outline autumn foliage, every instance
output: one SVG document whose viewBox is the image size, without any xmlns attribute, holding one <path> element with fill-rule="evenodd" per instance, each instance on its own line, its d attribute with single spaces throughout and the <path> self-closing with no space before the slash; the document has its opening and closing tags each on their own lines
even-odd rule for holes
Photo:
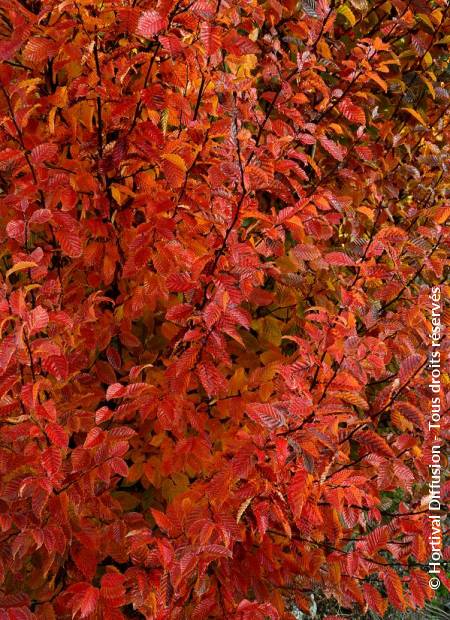
<svg viewBox="0 0 450 620">
<path fill-rule="evenodd" d="M 0 619 L 197 620 L 288 620 L 309 609 L 311 591 L 320 590 L 349 614 L 418 608 L 433 597 L 426 574 L 430 551 L 427 503 L 430 455 L 428 353 L 430 340 L 430 287 L 441 285 L 442 317 L 446 318 L 449 201 L 450 11 L 445 0 L 103 0 L 0 0 L 0 240 L 1 244 L 0 341 Z M 442 369 L 448 345 L 441 343 Z M 443 502 L 450 489 L 443 479 Z"/>
</svg>

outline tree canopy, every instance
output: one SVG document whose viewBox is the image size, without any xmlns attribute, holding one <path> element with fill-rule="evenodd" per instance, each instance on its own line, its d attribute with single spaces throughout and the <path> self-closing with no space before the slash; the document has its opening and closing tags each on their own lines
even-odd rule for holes
<svg viewBox="0 0 450 620">
<path fill-rule="evenodd" d="M 432 316 L 432 304 L 438 305 L 442 324 L 448 319 L 449 115 L 450 4 L 441 0 L 0 0 L 0 229 L 1 249 L 0 302 L 0 620 L 126 619 L 171 620 L 289 620 L 310 609 L 310 592 L 318 588 L 347 614 L 421 608 L 433 595 L 427 570 L 433 525 L 427 515 L 432 444 L 437 431 L 430 427 L 431 398 L 428 359 L 433 328 L 439 343 L 441 379 L 439 437 L 446 442 L 447 343 Z M 442 479 L 442 504 L 450 488 Z"/>
</svg>

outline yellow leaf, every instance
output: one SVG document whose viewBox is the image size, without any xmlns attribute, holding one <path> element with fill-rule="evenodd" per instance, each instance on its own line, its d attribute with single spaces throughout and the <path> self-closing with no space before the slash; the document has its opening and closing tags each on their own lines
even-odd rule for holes
<svg viewBox="0 0 450 620">
<path fill-rule="evenodd" d="M 114 315 L 117 322 L 119 322 L 123 319 L 124 315 L 124 307 L 122 303 L 121 305 L 117 306 L 114 311 Z"/>
<path fill-rule="evenodd" d="M 440 224 L 444 224 L 446 221 L 450 216 L 450 207 L 437 207 L 433 215 L 433 218 L 436 223 Z"/>
<path fill-rule="evenodd" d="M 353 28 L 356 22 L 356 18 L 349 6 L 345 5 L 341 5 L 338 9 L 337 13 L 343 15 Z"/>
<path fill-rule="evenodd" d="M 367 76 L 371 78 L 374 81 L 382 88 L 384 92 L 387 92 L 388 88 L 388 86 L 386 82 L 374 71 L 367 72 Z"/>
<path fill-rule="evenodd" d="M 20 120 L 20 125 L 21 129 L 25 129 L 27 126 L 28 122 L 30 118 L 34 112 L 36 110 L 40 107 L 39 104 L 36 104 L 30 107 L 29 107 L 23 115 Z"/>
<path fill-rule="evenodd" d="M 257 63 L 257 59 L 256 55 L 252 54 L 248 54 L 240 56 L 235 56 L 230 54 L 227 58 L 227 63 L 232 71 L 239 77 L 251 77 L 251 72 L 255 67 Z"/>
<path fill-rule="evenodd" d="M 166 436 L 166 434 L 165 432 L 161 432 L 160 434 L 154 435 L 150 442 L 150 445 L 156 447 L 162 446 L 161 445 L 164 440 Z"/>
<path fill-rule="evenodd" d="M 330 49 L 328 45 L 324 39 L 320 39 L 317 44 L 317 49 L 323 58 L 325 58 L 329 60 L 332 60 L 332 54 Z"/>
<path fill-rule="evenodd" d="M 63 87 L 58 87 L 54 94 L 51 98 L 51 102 L 57 107 L 61 108 L 66 107 L 68 103 L 68 99 L 67 86 L 61 86 Z"/>
<path fill-rule="evenodd" d="M 409 48 L 409 49 L 406 50 L 400 53 L 398 57 L 401 59 L 412 57 L 416 57 L 416 53 L 414 49 Z"/>
<path fill-rule="evenodd" d="M 164 480 L 162 484 L 161 493 L 164 499 L 171 501 L 178 495 L 184 492 L 188 489 L 189 485 L 189 481 L 188 477 L 184 474 L 180 473 L 174 473 L 171 480 L 170 478 Z"/>
<path fill-rule="evenodd" d="M 247 508 L 250 504 L 253 498 L 253 495 L 252 497 L 248 498 L 240 505 L 236 518 L 236 523 L 238 524 L 242 516 Z"/>
<path fill-rule="evenodd" d="M 165 135 L 167 131 L 168 122 L 169 118 L 169 110 L 168 108 L 164 108 L 161 112 L 160 122 L 163 133 Z"/>
<path fill-rule="evenodd" d="M 362 213 L 368 217 L 372 222 L 374 218 L 374 211 L 371 209 L 367 207 L 362 206 L 357 208 L 357 211 Z"/>
<path fill-rule="evenodd" d="M 166 154 L 162 155 L 162 158 L 168 161 L 169 161 L 184 172 L 187 170 L 186 165 L 184 161 L 180 156 L 176 154 L 170 153 L 171 154 Z"/>
<path fill-rule="evenodd" d="M 344 391 L 342 392 L 336 392 L 334 395 L 340 398 L 346 402 L 350 403 L 362 409 L 366 410 L 370 407 L 367 402 L 359 393 L 353 392 Z"/>
<path fill-rule="evenodd" d="M 407 112 L 411 115 L 418 121 L 423 125 L 426 126 L 426 123 L 420 113 L 415 110 L 412 108 L 403 108 L 401 109 Z"/>
<path fill-rule="evenodd" d="M 3 337 L 3 328 L 6 323 L 10 321 L 16 321 L 17 319 L 18 318 L 11 316 L 7 316 L 9 317 L 4 318 L 0 324 L 0 338 Z"/>
<path fill-rule="evenodd" d="M 37 264 L 33 261 L 21 261 L 17 263 L 14 266 L 6 272 L 6 278 L 7 278 L 14 273 L 35 267 L 37 267 Z"/>
<path fill-rule="evenodd" d="M 409 431 L 413 431 L 413 426 L 411 422 L 410 422 L 403 416 L 397 411 L 393 411 L 391 414 L 391 420 L 393 425 L 402 432 Z"/>
<path fill-rule="evenodd" d="M 148 108 L 144 108 L 143 113 L 145 110 L 145 116 L 144 120 L 151 120 L 153 123 L 157 125 L 160 121 L 160 115 L 158 111 L 156 110 L 152 110 Z"/>
<path fill-rule="evenodd" d="M 424 68 L 428 68 L 433 63 L 433 59 L 430 53 L 428 52 L 427 52 L 422 60 L 422 64 Z"/>
<path fill-rule="evenodd" d="M 341 578 L 341 572 L 340 565 L 336 562 L 330 562 L 328 565 L 328 570 L 330 579 L 333 584 L 337 586 L 339 585 Z"/>
<path fill-rule="evenodd" d="M 387 43 L 383 42 L 383 41 L 379 36 L 375 36 L 375 37 L 372 42 L 372 44 L 375 50 L 380 51 L 389 51 L 391 46 Z"/>
<path fill-rule="evenodd" d="M 431 15 L 436 23 L 439 25 L 441 23 L 442 19 L 442 12 L 440 9 L 436 9 L 432 11 Z"/>
<path fill-rule="evenodd" d="M 56 116 L 57 107 L 53 107 L 50 111 L 48 119 L 49 132 L 50 134 L 54 134 L 55 130 L 55 114 Z"/>
<path fill-rule="evenodd" d="M 343 135 L 344 133 L 343 129 L 342 128 L 339 124 L 335 123 L 330 123 L 329 126 L 329 128 L 334 130 L 338 135 Z"/>
<path fill-rule="evenodd" d="M 273 391 L 274 387 L 272 382 L 269 382 L 264 384 L 259 387 L 259 395 L 262 401 L 267 401 L 270 397 Z"/>
<path fill-rule="evenodd" d="M 231 378 L 229 383 L 228 390 L 230 395 L 231 395 L 241 390 L 247 384 L 247 378 L 244 367 L 239 367 L 235 372 Z"/>
<path fill-rule="evenodd" d="M 424 76 L 420 74 L 419 75 L 420 79 L 425 83 L 433 99 L 435 99 L 435 91 L 432 82 L 429 80 Z"/>
<path fill-rule="evenodd" d="M 112 494 L 114 498 L 120 503 L 123 510 L 127 512 L 131 511 L 139 505 L 139 500 L 132 494 L 127 492 L 121 491 L 114 491 Z"/>
<path fill-rule="evenodd" d="M 420 457 L 422 454 L 422 450 L 417 446 L 413 446 L 411 450 L 411 453 L 416 457 Z"/>
<path fill-rule="evenodd" d="M 43 390 L 49 386 L 50 384 L 48 379 L 42 379 L 37 381 L 33 384 L 32 393 L 32 397 L 34 402 L 37 402 L 39 399 L 39 395 L 41 390 Z"/>
<path fill-rule="evenodd" d="M 121 205 L 121 201 L 122 197 L 120 191 L 116 185 L 114 183 L 111 187 L 111 192 L 112 196 L 116 202 L 120 205 Z"/>
<path fill-rule="evenodd" d="M 31 78 L 24 80 L 20 81 L 15 89 L 13 89 L 13 92 L 17 92 L 20 89 L 25 89 L 25 90 L 27 94 L 33 90 L 37 88 L 38 84 L 42 82 L 42 78 Z"/>
<path fill-rule="evenodd" d="M 111 193 L 115 201 L 121 206 L 125 201 L 127 196 L 135 198 L 135 194 L 126 186 L 121 184 L 113 183 L 111 186 Z"/>
<path fill-rule="evenodd" d="M 18 424 L 25 421 L 25 420 L 29 420 L 29 417 L 26 415 L 23 415 L 13 418 L 12 417 L 6 418 L 6 421 L 11 424 Z"/>
<path fill-rule="evenodd" d="M 258 38 L 259 32 L 259 28 L 255 27 L 250 33 L 249 35 L 249 39 L 255 42 Z"/>
<path fill-rule="evenodd" d="M 72 106 L 69 111 L 69 115 L 75 119 L 75 122 L 78 122 L 82 125 L 89 131 L 93 131 L 93 119 L 94 111 L 93 102 L 89 101 L 82 101 Z"/>
<path fill-rule="evenodd" d="M 367 0 L 350 0 L 351 3 L 354 8 L 365 13 L 368 9 L 368 4 Z"/>
<path fill-rule="evenodd" d="M 41 284 L 33 283 L 35 284 L 31 284 L 24 287 L 25 292 L 27 293 L 32 290 L 34 290 L 41 287 Z"/>
<path fill-rule="evenodd" d="M 430 29 L 434 31 L 434 27 L 432 23 L 427 15 L 423 13 L 418 13 L 417 15 L 418 19 L 427 25 Z"/>
<path fill-rule="evenodd" d="M 302 227 L 302 222 L 301 218 L 295 215 L 294 216 L 286 220 L 287 222 L 292 224 L 298 226 Z"/>
<path fill-rule="evenodd" d="M 114 23 L 116 15 L 115 15 L 114 11 L 110 10 L 108 6 L 107 10 L 101 11 L 100 16 L 101 19 L 103 24 L 110 26 L 113 22 Z"/>
<path fill-rule="evenodd" d="M 142 477 L 143 473 L 143 463 L 133 463 L 129 469 L 127 478 L 123 483 L 124 486 L 130 486 L 136 482 Z"/>
<path fill-rule="evenodd" d="M 263 319 L 261 335 L 264 338 L 270 343 L 276 346 L 280 346 L 281 342 L 282 333 L 281 332 L 281 322 L 273 317 L 268 316 Z"/>
</svg>

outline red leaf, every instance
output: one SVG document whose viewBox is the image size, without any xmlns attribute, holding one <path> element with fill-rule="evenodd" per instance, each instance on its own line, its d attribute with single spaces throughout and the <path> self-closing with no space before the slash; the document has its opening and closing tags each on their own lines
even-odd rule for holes
<svg viewBox="0 0 450 620">
<path fill-rule="evenodd" d="M 110 346 L 106 349 L 106 354 L 109 362 L 116 370 L 120 370 L 122 365 L 122 363 L 119 352 L 114 347 Z"/>
<path fill-rule="evenodd" d="M 249 417 L 270 430 L 274 430 L 286 425 L 286 420 L 284 414 L 278 409 L 269 403 L 265 403 L 259 404 L 255 403 L 247 404 L 246 410 Z"/>
<path fill-rule="evenodd" d="M 33 148 L 31 152 L 30 158 L 33 164 L 37 164 L 41 163 L 45 161 L 51 161 L 56 155 L 58 151 L 58 146 L 54 143 L 44 143 Z"/>
<path fill-rule="evenodd" d="M 174 57 L 183 51 L 183 46 L 181 41 L 176 35 L 172 34 L 166 35 L 160 35 L 159 40 L 165 49 L 170 53 L 172 57 Z"/>
<path fill-rule="evenodd" d="M 55 236 L 63 252 L 68 256 L 72 258 L 76 258 L 82 255 L 82 244 L 81 240 L 79 236 L 75 231 L 71 230 L 60 229 L 55 231 Z"/>
<path fill-rule="evenodd" d="M 138 23 L 136 34 L 143 37 L 150 38 L 155 35 L 162 30 L 166 28 L 168 23 L 166 18 L 161 16 L 157 11 L 154 10 L 144 11 L 140 17 Z"/>
<path fill-rule="evenodd" d="M 90 448 L 94 447 L 98 445 L 103 441 L 104 435 L 104 431 L 98 427 L 93 427 L 88 433 L 84 442 L 83 447 L 86 448 Z"/>
<path fill-rule="evenodd" d="M 15 240 L 22 245 L 25 243 L 25 222 L 22 220 L 12 220 L 6 225 L 6 229 L 7 235 L 11 238 Z"/>
<path fill-rule="evenodd" d="M 339 266 L 353 266 L 354 262 L 348 255 L 343 252 L 330 252 L 325 255 L 324 258 L 330 265 Z"/>
<path fill-rule="evenodd" d="M 125 603 L 125 590 L 124 585 L 125 576 L 118 573 L 108 573 L 103 575 L 101 581 L 101 594 L 102 598 L 106 599 L 108 605 L 112 605 L 115 607 L 119 607 Z"/>
<path fill-rule="evenodd" d="M 67 359 L 62 355 L 53 355 L 43 360 L 42 365 L 45 370 L 53 375 L 56 379 L 61 380 L 65 380 L 68 378 L 69 370 Z"/>
<path fill-rule="evenodd" d="M 60 472 L 62 463 L 62 457 L 61 452 L 59 447 L 55 446 L 51 446 L 45 450 L 42 454 L 42 464 L 46 472 L 50 478 L 54 477 Z"/>
<path fill-rule="evenodd" d="M 406 605 L 403 593 L 403 589 L 401 580 L 397 573 L 395 573 L 391 568 L 386 568 L 384 574 L 382 575 L 383 579 L 386 589 L 389 601 L 393 604 L 392 605 L 401 611 L 405 611 Z"/>
<path fill-rule="evenodd" d="M 208 545 L 202 545 L 198 547 L 198 553 L 206 554 L 215 558 L 220 558 L 222 557 L 231 558 L 233 554 L 231 550 L 221 545 L 213 544 Z"/>
<path fill-rule="evenodd" d="M 304 470 L 301 470 L 296 472 L 289 484 L 288 491 L 289 504 L 295 518 L 300 519 L 303 507 L 309 494 L 309 490 L 312 476 Z"/>
<path fill-rule="evenodd" d="M 344 160 L 346 153 L 346 149 L 342 146 L 327 138 L 322 136 L 319 140 L 324 149 L 332 155 L 336 159 L 341 162 Z"/>
<path fill-rule="evenodd" d="M 75 549 L 72 544 L 71 555 L 78 569 L 88 580 L 92 580 L 96 574 L 97 566 L 97 557 L 94 545 L 90 542 L 90 547 L 80 547 L 79 545 Z"/>
<path fill-rule="evenodd" d="M 367 554 L 371 556 L 380 549 L 385 546 L 389 538 L 389 532 L 386 527 L 382 526 L 374 529 L 366 538 L 366 542 Z"/>
<path fill-rule="evenodd" d="M 297 244 L 292 250 L 295 257 L 301 260 L 309 260 L 307 261 L 314 260 L 320 258 L 321 254 L 317 247 L 313 245 L 305 244 Z"/>
<path fill-rule="evenodd" d="M 84 594 L 81 598 L 79 603 L 80 615 L 82 619 L 86 617 L 93 613 L 97 606 L 100 594 L 99 589 L 89 585 L 86 589 Z"/>
<path fill-rule="evenodd" d="M 176 322 L 181 321 L 189 317 L 192 312 L 193 308 L 192 304 L 178 304 L 173 306 L 167 311 L 166 315 L 166 319 L 172 321 Z"/>
<path fill-rule="evenodd" d="M 408 420 L 413 423 L 421 429 L 424 430 L 426 425 L 425 418 L 423 412 L 411 403 L 403 401 L 397 401 L 395 404 L 395 408 Z"/>
<path fill-rule="evenodd" d="M 154 519 L 158 527 L 163 531 L 170 535 L 174 527 L 172 521 L 163 513 L 151 507 L 151 512 Z"/>
<path fill-rule="evenodd" d="M 45 430 L 47 435 L 53 443 L 57 446 L 62 448 L 66 448 L 68 444 L 68 437 L 67 433 L 63 428 L 63 427 L 56 423 L 51 423 L 46 426 Z"/>
<path fill-rule="evenodd" d="M 367 430 L 368 431 L 363 431 L 357 434 L 357 438 L 361 446 L 369 448 L 372 451 L 381 454 L 387 458 L 391 458 L 395 456 L 393 451 L 387 443 L 385 439 L 373 431 Z"/>
<path fill-rule="evenodd" d="M 33 37 L 25 44 L 24 56 L 28 62 L 35 63 L 39 63 L 46 60 L 55 54 L 57 49 L 56 43 L 50 39 L 42 37 Z"/>
<path fill-rule="evenodd" d="M 165 177 L 169 183 L 172 187 L 176 188 L 180 187 L 183 183 L 185 178 L 186 172 L 186 166 L 184 160 L 179 156 L 175 154 L 167 154 L 163 156 L 162 164 L 162 168 Z"/>
<path fill-rule="evenodd" d="M 249 191 L 258 189 L 262 189 L 270 186 L 272 180 L 269 175 L 265 173 L 265 171 L 258 167 L 252 165 L 248 165 L 245 170 L 244 178 L 246 187 Z"/>
<path fill-rule="evenodd" d="M 200 27 L 200 38 L 205 47 L 206 52 L 209 57 L 214 54 L 220 49 L 221 45 L 220 29 L 211 25 L 209 22 L 203 22 Z"/>
<path fill-rule="evenodd" d="M 226 382 L 223 376 L 214 365 L 209 362 L 205 362 L 198 365 L 197 369 L 197 373 L 204 388 L 209 397 L 219 394 L 222 390 L 226 389 Z"/>
<path fill-rule="evenodd" d="M 127 463 L 121 458 L 119 457 L 113 457 L 109 462 L 111 468 L 113 472 L 125 478 L 128 476 L 129 471 Z"/>
<path fill-rule="evenodd" d="M 339 105 L 339 109 L 343 115 L 349 120 L 354 123 L 361 125 L 366 125 L 366 118 L 365 113 L 363 109 L 356 105 L 349 99 L 345 98 Z"/>
<path fill-rule="evenodd" d="M 49 316 L 46 310 L 42 306 L 38 306 L 29 312 L 26 323 L 30 336 L 38 332 L 43 330 L 47 327 L 49 320 Z"/>
<path fill-rule="evenodd" d="M 371 584 L 365 583 L 363 587 L 364 594 L 366 601 L 372 611 L 373 610 L 377 615 L 383 616 L 386 608 L 386 603 L 379 591 L 373 586 Z"/>
<path fill-rule="evenodd" d="M 195 287 L 194 283 L 188 275 L 184 273 L 173 273 L 168 277 L 166 281 L 166 285 L 169 291 L 178 292 L 187 292 L 191 290 Z"/>
<path fill-rule="evenodd" d="M 47 222 L 51 219 L 52 215 L 50 210 L 48 209 L 36 209 L 38 210 L 34 211 L 29 220 L 29 224 L 42 224 Z"/>
<path fill-rule="evenodd" d="M 421 355 L 417 354 L 412 354 L 405 359 L 401 364 L 398 374 L 398 378 L 401 386 L 407 384 L 410 380 L 418 371 L 421 367 L 424 361 Z"/>
<path fill-rule="evenodd" d="M 95 417 L 95 421 L 97 425 L 98 425 L 110 419 L 113 415 L 113 411 L 108 408 L 107 406 L 103 406 L 96 411 Z"/>
<path fill-rule="evenodd" d="M 119 383 L 115 383 L 108 386 L 106 394 L 106 398 L 107 400 L 111 400 L 116 398 L 120 398 L 125 394 L 126 390 L 126 388 L 121 384 Z"/>
<path fill-rule="evenodd" d="M 0 345 L 0 376 L 5 373 L 15 351 L 17 346 L 16 342 L 17 338 L 15 333 L 11 333 L 3 339 Z"/>
</svg>

